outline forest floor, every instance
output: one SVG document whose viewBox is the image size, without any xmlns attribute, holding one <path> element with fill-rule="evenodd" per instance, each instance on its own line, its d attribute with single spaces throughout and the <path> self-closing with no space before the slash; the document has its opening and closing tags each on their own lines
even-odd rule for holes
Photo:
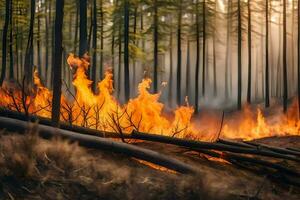
<svg viewBox="0 0 300 200">
<path fill-rule="evenodd" d="M 25 135 L 9 134 L 2 132 L 0 136 L 0 199 L 88 199 L 197 199 L 300 199 L 300 191 L 298 187 L 275 181 L 262 174 L 258 174 L 225 162 L 207 157 L 203 154 L 190 152 L 184 149 L 170 145 L 147 142 L 140 142 L 136 145 L 154 150 L 176 158 L 194 166 L 199 170 L 199 174 L 192 176 L 180 174 L 170 171 L 153 167 L 132 158 L 109 152 L 82 148 L 75 143 L 71 144 L 60 139 L 44 140 L 32 133 Z M 288 146 L 298 148 L 300 147 L 300 137 L 276 137 L 258 140 L 264 143 L 282 147 Z"/>
</svg>

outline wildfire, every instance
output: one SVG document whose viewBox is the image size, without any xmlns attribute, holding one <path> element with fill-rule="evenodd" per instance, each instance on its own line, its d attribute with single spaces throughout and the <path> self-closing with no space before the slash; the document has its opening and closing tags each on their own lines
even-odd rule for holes
<svg viewBox="0 0 300 200">
<path fill-rule="evenodd" d="M 186 97 L 186 105 L 175 109 L 172 117 L 167 117 L 163 112 L 164 104 L 159 101 L 161 93 L 151 94 L 149 90 L 152 81 L 146 77 L 138 86 L 138 96 L 128 101 L 125 105 L 121 105 L 113 96 L 113 76 L 110 70 L 106 71 L 104 79 L 98 83 L 97 87 L 98 91 L 94 93 L 91 88 L 92 81 L 88 79 L 86 72 L 89 66 L 89 62 L 87 58 L 78 58 L 71 54 L 67 60 L 70 67 L 75 70 L 74 78 L 72 83 L 75 88 L 75 96 L 68 90 L 69 95 L 63 94 L 61 100 L 61 121 L 86 127 L 105 131 L 109 131 L 127 134 L 134 130 L 177 137 L 207 140 L 211 140 L 217 134 L 211 130 L 201 130 L 198 124 L 202 121 L 192 120 L 194 111 L 193 107 L 189 106 Z M 300 121 L 297 117 L 297 105 L 296 100 L 289 109 L 288 114 L 280 116 L 275 122 L 269 122 L 263 115 L 262 111 L 258 109 L 256 114 L 251 111 L 246 105 L 242 115 L 235 123 L 225 123 L 219 137 L 232 138 L 240 138 L 248 140 L 258 138 L 271 136 L 294 135 L 300 135 Z M 52 92 L 43 85 L 38 75 L 38 71 L 34 71 L 34 87 L 28 91 L 24 89 L 21 85 L 13 86 L 6 84 L 0 90 L 0 106 L 21 112 L 25 112 L 45 117 L 51 117 L 51 108 Z"/>
</svg>

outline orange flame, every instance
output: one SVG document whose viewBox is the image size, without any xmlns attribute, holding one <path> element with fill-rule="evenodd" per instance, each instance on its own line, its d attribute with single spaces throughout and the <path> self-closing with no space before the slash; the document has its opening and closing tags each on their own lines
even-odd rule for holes
<svg viewBox="0 0 300 200">
<path fill-rule="evenodd" d="M 110 70 L 106 71 L 104 79 L 97 84 L 98 92 L 93 92 L 91 88 L 92 81 L 88 79 L 86 72 L 89 66 L 89 62 L 87 58 L 78 58 L 71 53 L 67 60 L 70 67 L 75 70 L 74 78 L 72 83 L 75 88 L 75 95 L 71 94 L 72 99 L 62 95 L 61 102 L 61 121 L 86 127 L 106 131 L 129 133 L 133 130 L 179 137 L 207 140 L 211 140 L 216 134 L 214 130 L 201 130 L 198 125 L 201 121 L 192 118 L 194 111 L 193 107 L 189 106 L 186 97 L 186 106 L 181 106 L 174 110 L 173 116 L 166 116 L 163 111 L 165 105 L 159 101 L 161 93 L 152 94 L 148 91 L 152 81 L 146 77 L 138 86 L 138 96 L 129 100 L 127 104 L 121 105 L 113 96 L 113 76 Z M 257 109 L 257 114 L 253 113 L 249 107 L 245 106 L 241 117 L 233 123 L 225 123 L 221 132 L 220 137 L 231 138 L 241 138 L 247 140 L 271 136 L 296 135 L 300 135 L 300 121 L 297 116 L 297 102 L 295 101 L 289 110 L 287 115 L 280 115 L 275 122 L 266 119 L 260 109 Z M 38 75 L 38 71 L 34 71 L 34 83 L 35 87 L 27 94 L 20 87 L 5 85 L 0 89 L 0 106 L 22 112 L 26 111 L 30 113 L 49 118 L 51 117 L 52 96 L 52 92 L 43 85 Z"/>
</svg>

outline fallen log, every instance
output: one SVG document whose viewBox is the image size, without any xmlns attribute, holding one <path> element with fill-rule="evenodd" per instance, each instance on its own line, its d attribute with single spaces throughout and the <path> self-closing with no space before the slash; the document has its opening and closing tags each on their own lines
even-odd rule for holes
<svg viewBox="0 0 300 200">
<path fill-rule="evenodd" d="M 253 146 L 242 142 L 232 141 L 233 140 L 218 139 L 217 142 L 220 143 L 230 145 L 241 147 L 249 148 L 253 148 Z"/>
<path fill-rule="evenodd" d="M 147 149 L 124 143 L 114 141 L 106 138 L 102 138 L 94 136 L 80 134 L 73 132 L 43 125 L 36 125 L 38 130 L 39 135 L 43 138 L 48 139 L 54 137 L 60 137 L 68 139 L 68 140 L 78 142 L 79 145 L 85 147 L 103 150 L 107 150 L 112 152 L 124 154 L 128 156 L 143 160 L 181 173 L 195 173 L 196 171 L 194 168 L 180 161 L 166 156 L 157 152 Z M 34 124 L 29 122 L 25 122 L 20 120 L 2 117 L 0 117 L 0 128 L 5 129 L 9 131 L 23 132 L 30 129 Z"/>
<path fill-rule="evenodd" d="M 299 152 L 292 150 L 278 147 L 274 147 L 269 145 L 258 143 L 251 141 L 245 141 L 243 142 L 249 145 L 251 145 L 257 148 L 263 148 L 271 150 L 278 153 L 284 154 L 288 154 L 298 156 L 300 156 L 300 152 Z"/>
<path fill-rule="evenodd" d="M 292 160 L 300 163 L 300 159 L 294 156 L 285 155 L 274 151 L 275 147 L 273 147 L 273 150 L 268 150 L 253 148 L 252 149 L 246 144 L 242 146 L 240 142 L 230 141 L 222 139 L 221 144 L 208 142 L 204 142 L 191 140 L 181 139 L 173 137 L 158 135 L 154 134 L 144 133 L 134 131 L 130 134 L 123 134 L 122 137 L 126 139 L 134 139 L 171 144 L 187 148 L 195 147 L 205 149 L 211 149 L 216 150 L 233 152 L 237 153 L 252 154 L 271 157 Z M 111 132 L 107 132 L 93 129 L 86 128 L 74 125 L 69 125 L 65 123 L 60 123 L 60 128 L 66 130 L 82 134 L 100 137 L 115 138 L 121 138 L 120 134 Z M 28 121 L 37 121 L 41 124 L 50 126 L 52 125 L 50 120 L 46 118 L 36 116 L 26 115 L 15 111 L 11 111 L 6 109 L 0 109 L 0 116 L 5 116 L 11 118 Z"/>
<path fill-rule="evenodd" d="M 278 171 L 278 174 L 291 184 L 295 185 L 300 186 L 300 180 L 299 182 L 300 173 L 296 171 L 290 169 L 273 162 L 262 160 L 241 155 L 233 153 L 225 152 L 220 153 L 215 151 L 199 149 L 191 149 L 191 150 L 211 156 L 211 157 L 220 158 L 229 162 L 233 164 L 235 164 L 239 165 L 245 162 L 247 163 L 251 163 L 251 165 L 255 164 L 264 167 L 270 168 Z M 275 175 L 272 171 L 268 174 L 274 177 L 275 177 L 276 173 Z M 252 170 L 254 169 L 252 168 L 247 168 Z"/>
<path fill-rule="evenodd" d="M 173 138 L 166 136 L 149 134 L 133 131 L 131 135 L 132 138 L 137 139 L 143 140 L 152 141 L 169 144 L 172 144 L 188 148 L 209 149 L 213 150 L 226 151 L 237 153 L 249 154 L 278 158 L 290 160 L 298 162 L 300 162 L 300 159 L 294 156 L 282 154 L 262 149 L 254 149 L 242 147 L 238 147 L 224 144 L 217 143 L 203 142 L 199 141 L 182 139 L 178 138 Z"/>
<path fill-rule="evenodd" d="M 59 128 L 66 130 L 67 130 L 80 133 L 87 135 L 88 135 L 111 138 L 121 138 L 120 134 L 113 132 L 102 131 L 94 129 L 87 128 L 75 125 L 72 124 L 72 125 L 62 122 L 59 123 Z M 25 121 L 38 122 L 38 123 L 43 125 L 52 126 L 52 121 L 48 118 L 43 117 L 35 115 L 26 115 L 23 113 L 18 112 L 5 109 L 1 108 L 0 111 L 0 116 L 5 117 L 21 120 Z M 130 138 L 130 136 L 128 135 L 123 135 L 123 138 Z"/>
</svg>

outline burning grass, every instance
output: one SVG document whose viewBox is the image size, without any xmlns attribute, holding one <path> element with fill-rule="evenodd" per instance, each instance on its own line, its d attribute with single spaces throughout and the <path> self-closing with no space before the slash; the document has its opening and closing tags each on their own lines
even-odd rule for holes
<svg viewBox="0 0 300 200">
<path fill-rule="evenodd" d="M 131 133 L 132 130 L 183 138 L 197 139 L 211 141 L 216 139 L 216 137 L 233 138 L 239 138 L 248 140 L 271 136 L 300 135 L 300 121 L 298 117 L 297 100 L 291 106 L 286 116 L 277 111 L 275 116 L 267 120 L 260 109 L 253 111 L 249 106 L 245 106 L 244 111 L 231 121 L 225 120 L 224 125 L 219 133 L 214 127 L 219 127 L 219 122 L 217 116 L 211 119 L 207 116 L 203 117 L 203 121 L 198 118 L 193 118 L 194 109 L 189 105 L 187 101 L 185 106 L 181 106 L 174 110 L 171 116 L 165 114 L 164 109 L 164 104 L 159 101 L 160 93 L 152 94 L 149 91 L 151 80 L 147 78 L 143 79 L 138 88 L 138 96 L 129 100 L 126 104 L 122 105 L 113 97 L 113 82 L 112 73 L 108 70 L 105 74 L 104 79 L 98 83 L 98 92 L 94 93 L 91 88 L 92 81 L 88 79 L 86 72 L 89 66 L 89 62 L 84 58 L 81 59 L 71 54 L 68 58 L 68 64 L 75 72 L 73 82 L 76 92 L 74 96 L 66 84 L 66 93 L 63 94 L 61 100 L 61 121 L 86 127 L 95 129 L 123 134 Z M 51 106 L 52 92 L 43 85 L 38 75 L 38 71 L 34 71 L 34 87 L 30 91 L 24 88 L 24 84 L 3 86 L 0 91 L 0 106 L 20 112 L 24 112 L 27 114 L 34 114 L 45 117 L 51 117 Z M 210 124 L 210 127 L 203 129 L 206 124 Z"/>
</svg>

